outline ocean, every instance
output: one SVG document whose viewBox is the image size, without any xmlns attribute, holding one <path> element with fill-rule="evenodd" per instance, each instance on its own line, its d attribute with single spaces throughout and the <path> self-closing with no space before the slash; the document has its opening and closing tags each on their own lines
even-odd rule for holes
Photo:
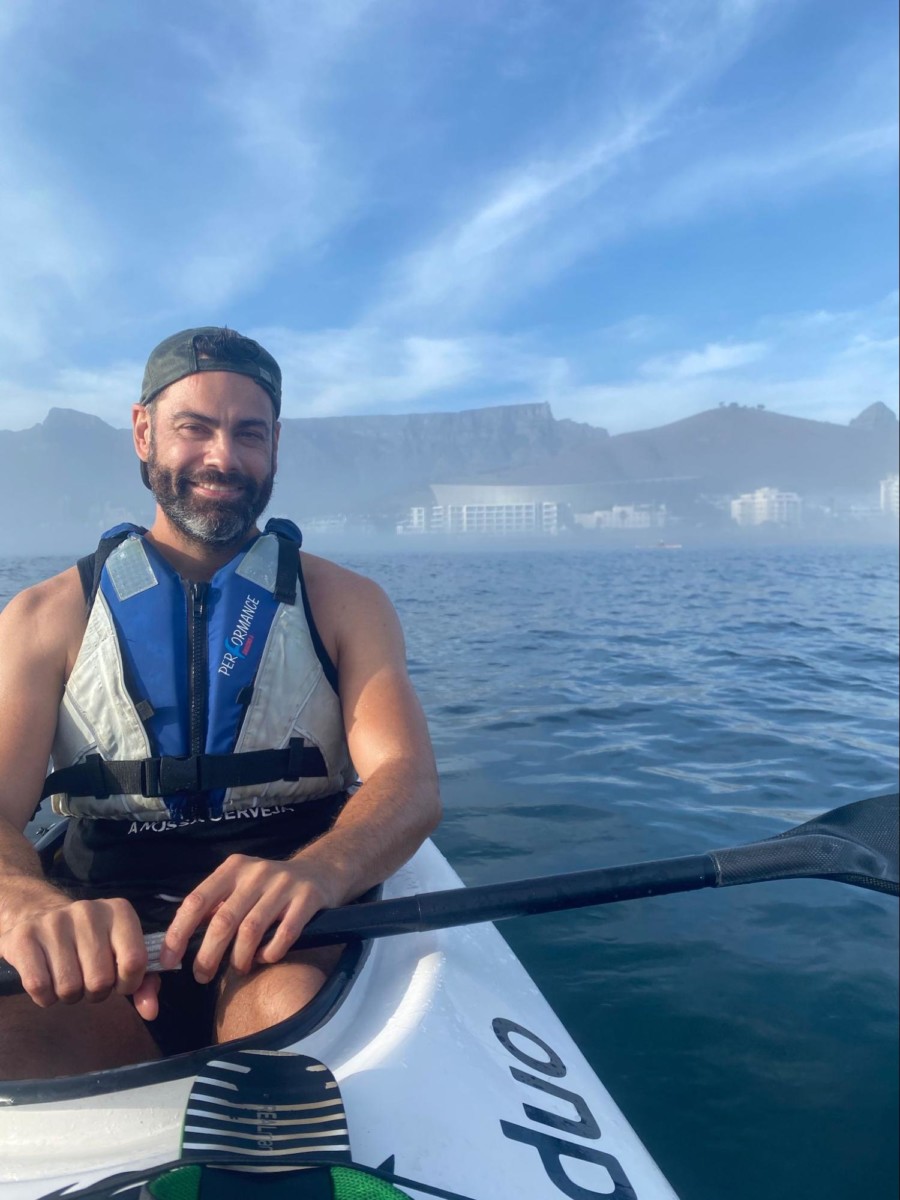
<svg viewBox="0 0 900 1200">
<path fill-rule="evenodd" d="M 411 673 L 429 720 L 441 775 L 446 817 L 435 839 L 468 884 L 701 852 L 769 837 L 838 804 L 897 790 L 898 635 L 896 547 L 562 550 L 518 549 L 508 543 L 464 552 L 362 551 L 309 546 L 379 581 L 395 603 L 405 629 Z M 666 897 L 508 922 L 501 928 L 683 1200 L 893 1200 L 897 1193 L 898 1103 L 897 900 L 829 881 L 789 881 Z M 68 564 L 62 559 L 0 559 L 0 605 L 19 588 Z"/>
</svg>

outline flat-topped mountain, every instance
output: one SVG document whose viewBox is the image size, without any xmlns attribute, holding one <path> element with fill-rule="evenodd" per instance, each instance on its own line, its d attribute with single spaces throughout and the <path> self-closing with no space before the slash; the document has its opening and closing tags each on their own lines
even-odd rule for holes
<svg viewBox="0 0 900 1200">
<path fill-rule="evenodd" d="M 577 484 L 595 488 L 604 503 L 735 493 L 762 486 L 775 486 L 813 497 L 867 498 L 877 504 L 879 480 L 898 469 L 898 419 L 884 404 L 871 405 L 846 426 L 729 404 L 658 428 L 613 436 L 597 426 L 555 419 L 548 404 L 521 404 L 453 412 L 355 417 L 289 418 L 282 423 L 278 479 L 271 509 L 302 520 L 326 514 L 382 514 L 387 520 L 412 503 L 431 503 L 431 483 Z M 23 431 L 0 431 L 0 498 L 19 521 L 0 532 L 0 551 L 84 553 L 103 529 L 128 518 L 147 524 L 153 512 L 152 499 L 140 481 L 129 430 L 113 428 L 95 416 L 55 407 L 43 422 Z"/>
</svg>

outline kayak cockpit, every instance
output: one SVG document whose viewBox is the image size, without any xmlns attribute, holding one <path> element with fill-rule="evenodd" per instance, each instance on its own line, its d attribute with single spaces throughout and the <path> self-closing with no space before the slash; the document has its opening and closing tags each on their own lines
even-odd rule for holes
<svg viewBox="0 0 900 1200">
<path fill-rule="evenodd" d="M 319 993 L 301 1009 L 288 1018 L 253 1035 L 223 1043 L 202 1046 L 163 1058 L 85 1074 L 43 1079 L 5 1081 L 0 1078 L 0 1107 L 51 1103 L 124 1091 L 194 1076 L 224 1050 L 279 1050 L 299 1042 L 327 1023 L 341 1007 L 359 977 L 372 943 L 356 940 L 345 945 L 337 962 Z M 49 870 L 64 838 L 66 821 L 36 832 L 33 842 L 45 869 Z M 378 886 L 360 899 L 377 899 L 382 891 Z"/>
</svg>

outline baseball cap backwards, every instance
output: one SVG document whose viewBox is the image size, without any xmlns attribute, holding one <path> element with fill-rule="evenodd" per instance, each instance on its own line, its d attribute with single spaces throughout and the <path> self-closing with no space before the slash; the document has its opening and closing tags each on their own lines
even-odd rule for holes
<svg viewBox="0 0 900 1200">
<path fill-rule="evenodd" d="M 280 417 L 282 380 L 280 368 L 274 358 L 255 341 L 227 328 L 201 327 L 179 332 L 165 339 L 150 354 L 144 374 L 139 403 L 146 405 L 171 384 L 190 375 L 205 371 L 227 371 L 242 374 L 252 379 L 268 393 L 273 403 L 276 418 Z"/>
</svg>

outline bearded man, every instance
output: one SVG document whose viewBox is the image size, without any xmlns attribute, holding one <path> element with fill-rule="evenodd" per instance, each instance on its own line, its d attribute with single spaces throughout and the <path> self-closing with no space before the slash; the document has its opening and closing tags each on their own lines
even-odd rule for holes
<svg viewBox="0 0 900 1200">
<path fill-rule="evenodd" d="M 96 551 L 71 569 L 14 597 L 0 617 L 0 955 L 19 970 L 26 994 L 0 1000 L 0 1078 L 48 1077 L 109 1068 L 256 1032 L 297 1012 L 320 988 L 339 951 L 289 951 L 312 915 L 358 897 L 406 861 L 436 825 L 440 814 L 436 769 L 424 717 L 407 675 L 402 632 L 390 602 L 374 582 L 300 550 L 300 530 L 284 519 L 256 526 L 271 496 L 276 467 L 281 399 L 281 369 L 261 345 L 231 330 L 205 327 L 174 334 L 151 352 L 133 419 L 134 446 L 157 507 L 150 530 L 124 525 L 105 533 Z M 24 832 L 42 795 L 68 820 L 65 843 L 49 878 Z M 141 922 L 166 932 L 159 961 L 167 969 L 181 963 L 194 932 L 204 930 L 191 972 L 150 972 Z"/>
</svg>

